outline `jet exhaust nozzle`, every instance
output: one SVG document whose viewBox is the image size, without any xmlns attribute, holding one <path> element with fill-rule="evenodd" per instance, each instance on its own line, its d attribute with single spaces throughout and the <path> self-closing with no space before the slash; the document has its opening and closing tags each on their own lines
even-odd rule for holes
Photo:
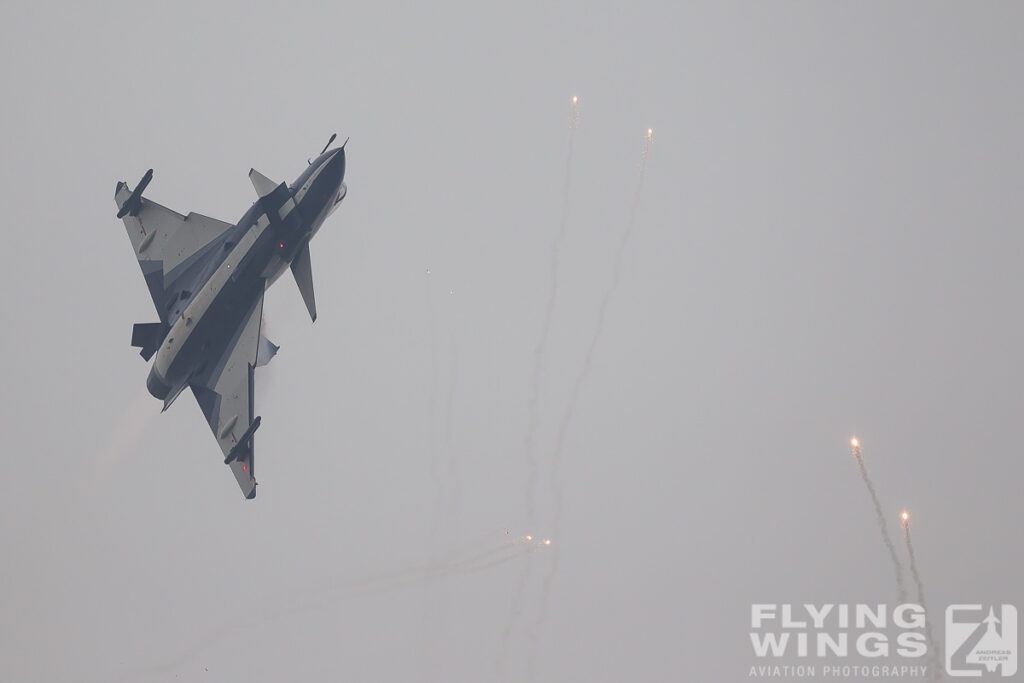
<svg viewBox="0 0 1024 683">
<path fill-rule="evenodd" d="M 155 368 L 152 368 L 147 378 L 146 386 L 150 394 L 156 398 L 164 401 L 171 392 L 171 386 L 160 378 L 157 374 Z"/>
</svg>

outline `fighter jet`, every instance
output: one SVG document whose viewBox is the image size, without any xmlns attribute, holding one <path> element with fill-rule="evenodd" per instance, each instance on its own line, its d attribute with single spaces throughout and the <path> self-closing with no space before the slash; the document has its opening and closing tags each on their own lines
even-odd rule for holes
<svg viewBox="0 0 1024 683">
<path fill-rule="evenodd" d="M 141 196 L 154 174 L 150 168 L 133 191 L 123 182 L 117 183 L 114 197 L 159 317 L 159 322 L 134 324 L 131 343 L 147 361 L 154 360 L 147 381 L 148 391 L 168 408 L 185 387 L 190 388 L 206 418 L 228 464 L 247 500 L 255 497 L 254 434 L 262 421 L 253 411 L 255 368 L 269 362 L 279 348 L 261 334 L 264 291 L 289 267 L 312 320 L 316 320 L 309 242 L 346 196 L 344 145 L 328 150 L 337 135 L 332 135 L 321 153 L 290 186 L 273 182 L 253 168 L 248 174 L 259 198 L 235 225 L 195 213 L 182 215 Z"/>
</svg>

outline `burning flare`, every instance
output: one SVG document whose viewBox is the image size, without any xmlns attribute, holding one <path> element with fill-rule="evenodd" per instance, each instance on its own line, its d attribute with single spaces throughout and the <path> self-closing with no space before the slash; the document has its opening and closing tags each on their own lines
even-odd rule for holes
<svg viewBox="0 0 1024 683">
<path fill-rule="evenodd" d="M 877 523 L 881 537 L 890 557 L 896 576 L 898 595 L 897 599 L 900 604 L 906 601 L 906 590 L 903 577 L 903 567 L 896 553 L 895 547 L 887 529 L 883 508 L 879 500 L 874 486 L 865 464 L 859 442 L 855 436 L 850 440 L 853 455 L 856 461 L 863 481 L 870 495 L 874 509 Z M 908 528 L 904 523 L 904 529 Z"/>
</svg>

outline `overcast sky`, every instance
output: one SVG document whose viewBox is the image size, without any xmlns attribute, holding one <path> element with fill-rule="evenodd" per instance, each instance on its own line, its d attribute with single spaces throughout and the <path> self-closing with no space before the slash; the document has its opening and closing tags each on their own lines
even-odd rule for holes
<svg viewBox="0 0 1024 683">
<path fill-rule="evenodd" d="M 1024 399 L 1022 277 L 1024 9 L 1013 3 L 432 3 L 298 6 L 276 3 L 59 3 L 6 3 L 0 10 L 0 186 L 5 206 L 0 341 L 3 475 L 0 479 L 0 678 L 13 681 L 107 680 L 590 681 L 748 680 L 750 602 L 894 602 L 896 581 L 848 442 L 857 433 L 903 563 L 907 562 L 897 512 L 911 510 L 917 560 L 938 634 L 947 603 L 1024 603 L 1020 431 Z M 192 396 L 186 391 L 165 414 L 144 389 L 148 368 L 129 344 L 132 324 L 157 319 L 113 200 L 115 183 L 156 169 L 146 196 L 176 210 L 236 221 L 255 200 L 248 169 L 291 183 L 334 131 L 348 138 L 347 198 L 311 244 L 319 319 L 312 326 L 290 276 L 267 295 L 265 332 L 282 350 L 256 377 L 258 499 L 244 501 Z M 530 529 L 527 448 L 531 375 L 551 286 L 552 242 L 559 230 L 572 94 L 581 98 L 558 283 L 538 400 L 536 522 Z M 614 292 L 612 271 L 636 190 L 643 133 L 655 129 L 644 186 Z M 554 543 L 496 564 L 473 559 L 525 533 Z M 555 481 L 551 476 L 558 431 L 575 383 L 581 381 Z M 589 372 L 577 381 L 610 293 Z"/>
</svg>

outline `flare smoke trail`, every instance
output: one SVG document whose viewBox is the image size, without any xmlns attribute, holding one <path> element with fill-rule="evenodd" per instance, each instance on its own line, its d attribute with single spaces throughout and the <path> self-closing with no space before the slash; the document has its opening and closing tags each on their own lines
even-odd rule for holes
<svg viewBox="0 0 1024 683">
<path fill-rule="evenodd" d="M 550 265 L 550 289 L 545 307 L 541 334 L 534 351 L 534 362 L 531 375 L 530 395 L 528 406 L 528 420 L 526 442 L 528 472 L 527 489 L 527 523 L 532 527 L 536 520 L 536 489 L 539 483 L 539 468 L 535 451 L 535 443 L 536 433 L 539 426 L 539 398 L 543 361 L 552 320 L 554 307 L 558 292 L 558 278 L 561 246 L 567 233 L 569 210 L 569 196 L 573 156 L 574 138 L 579 122 L 579 96 L 573 96 L 571 102 L 571 113 L 569 121 L 568 147 L 566 157 L 562 189 L 562 198 L 558 233 L 552 241 Z"/>
<path fill-rule="evenodd" d="M 436 546 L 437 540 L 437 532 L 442 516 L 446 513 L 452 520 L 457 519 L 461 496 L 458 473 L 459 469 L 458 454 L 453 445 L 452 419 L 458 376 L 457 351 L 454 331 L 450 336 L 449 374 L 444 419 L 445 431 L 444 462 L 440 462 L 435 451 L 432 467 L 432 477 L 437 488 L 433 516 L 432 544 Z M 432 658 L 438 650 L 436 640 L 439 636 L 441 626 L 446 622 L 448 609 L 450 602 L 444 595 L 435 595 L 430 599 L 424 600 L 424 624 L 422 650 L 426 659 L 423 668 L 423 674 L 428 681 L 438 678 L 440 674 L 434 675 L 438 663 Z M 443 468 L 445 480 L 441 482 Z"/>
<path fill-rule="evenodd" d="M 168 661 L 142 669 L 126 672 L 117 680 L 136 680 L 140 674 L 162 673 L 176 669 L 201 652 L 210 648 L 231 633 L 245 629 L 253 623 L 323 608 L 330 601 L 344 600 L 385 593 L 419 583 L 431 582 L 457 576 L 467 576 L 477 574 L 520 558 L 548 545 L 547 540 L 535 539 L 531 536 L 521 536 L 475 551 L 465 550 L 449 559 L 417 565 L 403 569 L 321 587 L 315 590 L 316 597 L 299 600 L 298 596 L 286 599 L 286 603 L 274 609 L 208 630 L 203 637 Z"/>
<path fill-rule="evenodd" d="M 917 602 L 925 612 L 925 632 L 931 657 L 933 661 L 932 669 L 935 681 L 941 679 L 941 656 L 931 628 L 931 620 L 928 616 L 928 609 L 926 604 L 923 584 L 916 563 L 916 558 L 910 535 L 909 524 L 909 516 L 904 511 L 902 521 L 906 548 L 909 556 L 911 574 L 917 590 Z"/>
<path fill-rule="evenodd" d="M 438 399 L 438 376 L 439 372 L 436 333 L 436 323 L 430 284 L 431 269 L 427 267 L 424 288 L 428 317 L 428 325 L 431 349 L 431 376 L 430 393 L 428 407 L 428 434 L 431 479 L 434 490 L 433 510 L 431 532 L 430 538 L 432 545 L 436 543 L 444 492 L 440 474 L 440 467 L 438 450 L 436 440 L 436 433 L 435 417 Z"/>
<path fill-rule="evenodd" d="M 458 352 L 454 330 L 450 336 L 450 351 L 449 384 L 446 404 L 445 427 L 446 431 L 447 471 L 448 485 L 450 489 L 449 513 L 454 515 L 458 512 L 461 496 L 458 473 L 459 465 L 459 459 L 458 454 L 453 444 L 453 435 L 452 420 L 458 382 Z"/>
<path fill-rule="evenodd" d="M 564 495 L 560 475 L 566 436 L 577 406 L 581 389 L 590 372 L 594 354 L 603 332 L 608 305 L 619 284 L 623 259 L 626 247 L 635 227 L 643 191 L 647 165 L 653 141 L 653 129 L 648 129 L 644 138 L 639 166 L 639 175 L 626 226 L 620 238 L 615 254 L 611 280 L 603 296 L 599 309 L 598 319 L 585 354 L 583 368 L 574 381 L 566 408 L 558 427 L 555 449 L 551 461 L 551 476 L 554 505 L 551 532 L 554 538 L 559 540 L 564 506 Z M 559 551 L 557 545 L 552 554 L 549 569 L 543 579 L 540 607 L 530 638 L 535 651 L 537 640 L 537 629 L 547 618 L 551 589 L 558 567 Z"/>
<path fill-rule="evenodd" d="M 539 427 L 539 397 L 544 357 L 558 291 L 558 279 L 561 247 L 567 233 L 569 210 L 569 198 L 575 133 L 580 121 L 579 97 L 574 95 L 571 100 L 571 110 L 569 120 L 568 144 L 563 177 L 561 209 L 558 232 L 552 241 L 550 265 L 550 288 L 545 306 L 541 334 L 534 351 L 534 362 L 532 370 L 528 406 L 527 432 L 525 442 L 527 465 L 527 524 L 532 528 L 536 522 L 536 501 L 540 475 L 535 444 L 537 431 Z M 523 598 L 532 567 L 532 557 L 528 556 L 521 567 L 514 592 L 508 620 L 503 630 L 502 645 L 498 661 L 499 671 L 504 675 L 509 652 L 511 635 L 520 612 Z"/>
<path fill-rule="evenodd" d="M 318 593 L 330 593 L 339 589 L 345 591 L 373 589 L 375 591 L 406 585 L 407 582 L 429 577 L 437 577 L 454 575 L 465 569 L 474 569 L 482 562 L 487 561 L 489 565 L 498 556 L 511 558 L 519 555 L 525 549 L 529 550 L 541 546 L 540 542 L 528 541 L 523 538 L 517 538 L 478 551 L 466 556 L 455 554 L 447 559 L 429 562 L 390 572 L 383 573 L 343 583 L 340 587 L 322 587 Z"/>
<path fill-rule="evenodd" d="M 440 390 L 439 381 L 440 368 L 436 316 L 433 303 L 433 293 L 431 285 L 431 269 L 427 266 L 424 287 L 427 305 L 431 351 L 431 384 L 428 411 L 430 474 L 433 491 L 430 532 L 431 562 L 438 561 L 438 539 L 447 489 L 442 478 L 443 462 L 438 443 L 438 426 L 437 419 Z M 424 640 L 422 650 L 427 656 L 422 665 L 424 671 L 431 671 L 436 665 L 429 655 L 436 650 L 436 629 L 431 628 L 430 620 L 435 617 L 443 607 L 439 605 L 431 605 L 431 600 L 425 600 L 423 618 L 424 622 L 423 635 Z M 446 421 L 448 427 L 446 451 L 450 448 L 450 416 Z"/>
<path fill-rule="evenodd" d="M 898 591 L 898 604 L 906 603 L 907 593 L 904 581 L 902 564 L 899 559 L 893 542 L 888 532 L 884 514 L 872 481 L 868 473 L 862 455 L 860 445 L 857 439 L 851 439 L 852 452 L 856 460 L 863 480 L 871 496 L 875 510 L 877 522 L 883 541 L 889 553 L 895 571 Z"/>
<path fill-rule="evenodd" d="M 527 555 L 521 566 L 511 604 L 509 615 L 502 632 L 500 649 L 497 662 L 498 672 L 501 680 L 506 681 L 508 660 L 511 647 L 511 637 L 517 620 L 522 608 L 522 604 L 527 582 L 532 570 L 532 555 Z"/>
<path fill-rule="evenodd" d="M 564 499 L 560 475 L 562 459 L 565 449 L 565 438 L 580 397 L 580 392 L 590 373 L 594 360 L 594 353 L 604 331 L 604 319 L 608 310 L 608 306 L 622 276 L 623 262 L 630 239 L 636 226 L 647 168 L 647 164 L 654 132 L 648 128 L 640 155 L 640 172 L 628 220 L 615 252 L 615 258 L 611 270 L 611 280 L 601 299 L 601 304 L 597 314 L 597 323 L 584 356 L 583 369 L 572 384 L 568 402 L 558 426 L 554 454 L 551 459 L 551 481 L 555 504 L 551 527 L 552 536 L 557 539 L 561 528 Z M 558 548 L 551 555 L 551 568 L 545 576 L 538 625 L 542 624 L 547 616 L 549 597 L 551 593 L 551 586 L 558 564 Z"/>
</svg>

